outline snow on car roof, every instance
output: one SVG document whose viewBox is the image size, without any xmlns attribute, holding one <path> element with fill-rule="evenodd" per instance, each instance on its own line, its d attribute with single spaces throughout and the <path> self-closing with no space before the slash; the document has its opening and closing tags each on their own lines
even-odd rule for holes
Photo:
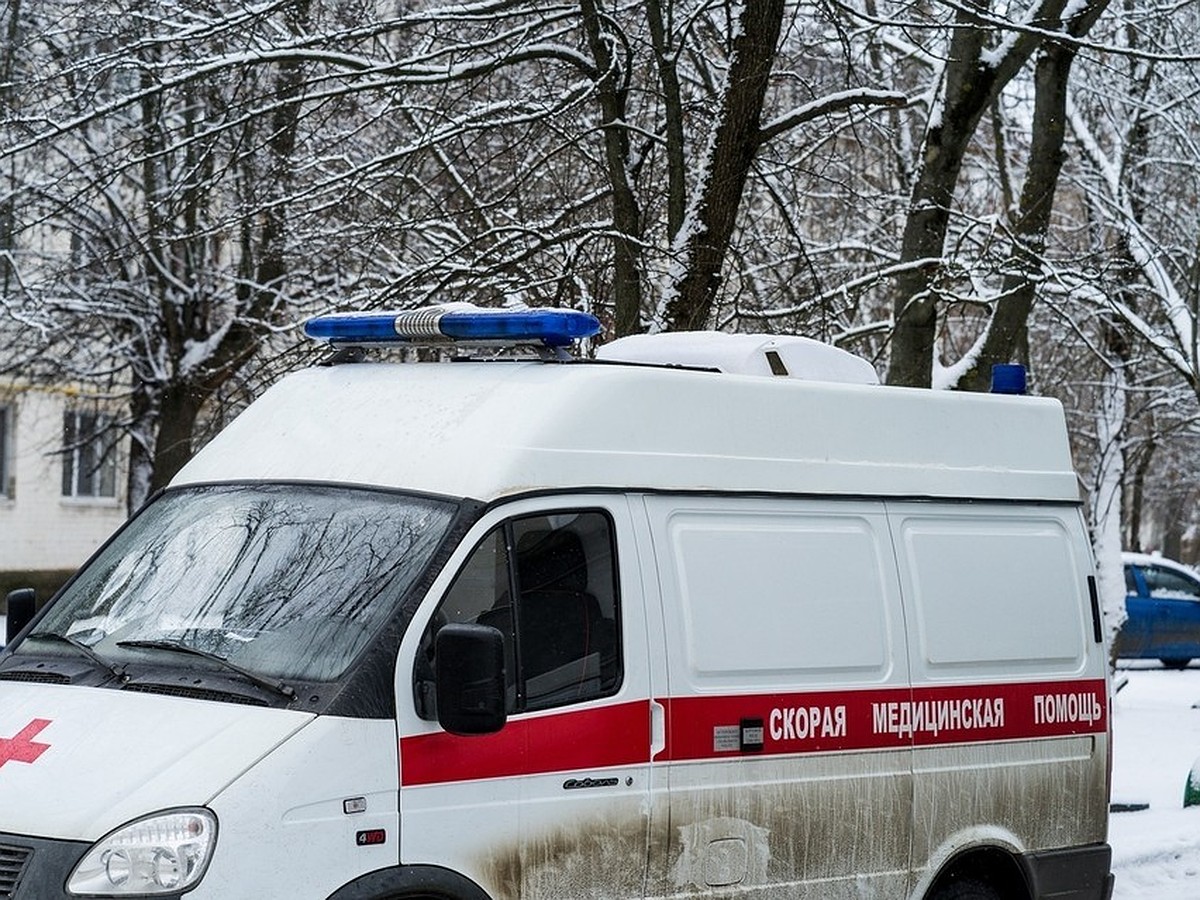
<svg viewBox="0 0 1200 900">
<path fill-rule="evenodd" d="M 1193 578 L 1199 577 L 1197 570 L 1193 567 L 1155 553 L 1142 553 L 1125 551 L 1121 553 L 1123 563 L 1144 566 L 1155 565 L 1181 572 Z"/>
</svg>

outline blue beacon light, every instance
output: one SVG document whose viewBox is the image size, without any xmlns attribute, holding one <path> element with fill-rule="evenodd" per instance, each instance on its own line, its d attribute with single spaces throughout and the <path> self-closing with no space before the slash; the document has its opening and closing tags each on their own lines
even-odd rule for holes
<svg viewBox="0 0 1200 900">
<path fill-rule="evenodd" d="M 406 311 L 337 313 L 311 318 L 304 325 L 305 333 L 310 337 L 340 345 L 436 342 L 455 341 L 503 344 L 514 343 L 538 343 L 550 347 L 566 347 L 576 340 L 597 334 L 601 327 L 598 319 L 590 314 L 574 310 L 547 308 L 512 310 L 482 308 L 467 304 L 448 304 Z"/>
<path fill-rule="evenodd" d="M 1024 366 L 1015 364 L 995 364 L 992 368 L 992 393 L 1015 395 L 1025 395 L 1027 391 L 1027 374 Z"/>
</svg>

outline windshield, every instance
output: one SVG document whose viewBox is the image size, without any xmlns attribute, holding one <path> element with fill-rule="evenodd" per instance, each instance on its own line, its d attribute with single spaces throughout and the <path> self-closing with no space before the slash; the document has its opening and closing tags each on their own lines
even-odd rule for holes
<svg viewBox="0 0 1200 900">
<path fill-rule="evenodd" d="M 164 494 L 142 512 L 71 584 L 35 627 L 37 633 L 68 636 L 115 665 L 149 658 L 182 666 L 195 656 L 164 654 L 144 642 L 171 643 L 210 653 L 258 675 L 303 681 L 331 681 L 340 677 L 428 564 L 456 511 L 449 502 L 366 490 L 294 485 L 198 487 Z M 49 642 L 43 639 L 17 649 L 43 652 Z"/>
</svg>

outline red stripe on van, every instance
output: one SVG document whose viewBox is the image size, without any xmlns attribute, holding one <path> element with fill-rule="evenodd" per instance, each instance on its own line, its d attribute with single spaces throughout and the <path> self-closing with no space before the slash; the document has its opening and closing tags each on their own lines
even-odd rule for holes
<svg viewBox="0 0 1200 900">
<path fill-rule="evenodd" d="M 1030 739 L 1104 733 L 1108 724 L 1107 689 L 1103 679 L 1073 681 L 722 696 L 693 696 L 659 700 L 666 707 L 667 745 L 654 762 L 683 761 L 857 750 L 900 749 L 904 747 Z M 440 732 L 404 737 L 400 742 L 402 783 L 408 786 L 643 764 L 649 760 L 650 712 L 647 700 L 511 719 L 500 732 L 491 735 L 460 737 Z"/>
<path fill-rule="evenodd" d="M 656 761 L 712 759 L 753 754 L 780 754 L 877 749 L 1036 738 L 1101 733 L 1107 730 L 1106 684 L 1102 679 L 1079 681 L 881 689 L 853 691 L 709 697 L 682 697 L 662 701 L 667 708 L 668 748 L 656 757 Z M 742 731 L 762 724 L 762 750 L 744 749 Z"/>
<path fill-rule="evenodd" d="M 401 781 L 408 786 L 574 770 L 649 763 L 650 723 L 649 700 L 631 702 L 511 719 L 500 732 L 488 735 L 458 736 L 440 732 L 404 737 L 400 740 Z"/>
</svg>

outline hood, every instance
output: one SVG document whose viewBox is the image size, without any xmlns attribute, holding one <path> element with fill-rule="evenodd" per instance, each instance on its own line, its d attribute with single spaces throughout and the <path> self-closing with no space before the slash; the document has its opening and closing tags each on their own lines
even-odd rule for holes
<svg viewBox="0 0 1200 900">
<path fill-rule="evenodd" d="M 204 805 L 243 772 L 315 718 L 307 713 L 86 687 L 0 682 L 0 832 L 69 840 L 92 841 L 129 820 L 167 807 Z"/>
</svg>

